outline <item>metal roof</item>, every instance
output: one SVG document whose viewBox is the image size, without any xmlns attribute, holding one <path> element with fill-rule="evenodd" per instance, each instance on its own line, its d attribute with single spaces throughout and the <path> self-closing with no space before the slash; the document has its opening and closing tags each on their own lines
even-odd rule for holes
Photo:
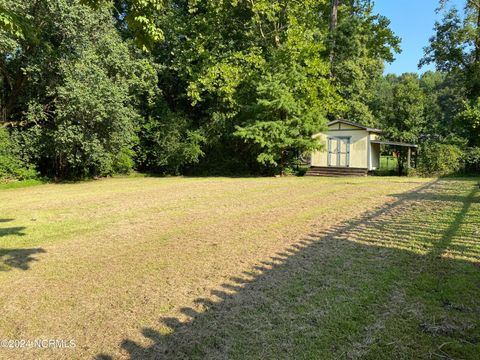
<svg viewBox="0 0 480 360">
<path fill-rule="evenodd" d="M 418 145 L 405 143 L 400 142 L 388 141 L 375 140 L 371 140 L 371 144 L 372 143 L 384 145 L 400 146 L 407 147 L 418 148 Z"/>
<path fill-rule="evenodd" d="M 343 119 L 338 119 L 333 121 L 332 121 L 327 124 L 328 126 L 333 125 L 337 123 L 342 123 L 360 128 L 370 132 L 381 133 L 382 131 L 383 130 L 379 129 L 368 127 L 358 123 L 353 122 Z"/>
</svg>

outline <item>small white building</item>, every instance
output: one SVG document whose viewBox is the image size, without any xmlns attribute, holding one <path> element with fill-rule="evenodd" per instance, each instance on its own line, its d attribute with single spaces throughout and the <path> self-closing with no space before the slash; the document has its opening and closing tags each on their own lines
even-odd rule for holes
<svg viewBox="0 0 480 360">
<path fill-rule="evenodd" d="M 388 145 L 408 148 L 408 164 L 410 164 L 411 150 L 418 147 L 416 145 L 387 141 L 381 141 L 380 136 L 382 130 L 365 126 L 360 124 L 341 119 L 327 123 L 328 130 L 313 136 L 324 144 L 323 150 L 315 152 L 311 154 L 311 167 L 307 175 L 365 175 L 376 170 L 380 167 L 380 163 L 381 145 Z"/>
</svg>

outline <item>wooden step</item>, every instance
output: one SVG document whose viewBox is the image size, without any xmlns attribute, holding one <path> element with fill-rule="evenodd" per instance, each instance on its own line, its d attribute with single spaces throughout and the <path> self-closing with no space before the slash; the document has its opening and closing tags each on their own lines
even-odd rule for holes
<svg viewBox="0 0 480 360">
<path fill-rule="evenodd" d="M 367 172 L 360 172 L 336 171 L 308 171 L 309 174 L 340 174 L 359 175 L 367 175 Z"/>
<path fill-rule="evenodd" d="M 367 173 L 367 171 L 357 171 L 339 170 L 310 170 L 309 173 L 314 173 L 333 174 L 353 174 L 366 175 Z"/>
<path fill-rule="evenodd" d="M 351 173 L 366 173 L 367 171 L 367 169 L 359 169 L 339 168 L 330 168 L 332 169 L 326 168 L 312 168 L 308 170 L 312 172 L 326 172 L 333 173 L 338 172 L 342 173 L 346 172 Z"/>
<path fill-rule="evenodd" d="M 335 177 L 348 176 L 367 176 L 369 171 L 365 168 L 360 168 L 338 167 L 312 167 L 307 171 L 306 176 L 331 176 Z"/>
</svg>

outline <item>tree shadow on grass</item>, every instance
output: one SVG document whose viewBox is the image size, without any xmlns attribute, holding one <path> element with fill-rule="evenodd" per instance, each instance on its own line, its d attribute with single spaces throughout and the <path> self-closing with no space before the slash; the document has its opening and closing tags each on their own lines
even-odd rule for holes
<svg viewBox="0 0 480 360">
<path fill-rule="evenodd" d="M 27 228 L 23 227 L 8 227 L 4 228 L 0 228 L 0 237 L 5 236 L 12 235 L 21 236 L 26 235 L 22 232 Z M 0 224 L 13 221 L 15 219 L 8 219 L 10 218 L 4 219 L 0 218 Z"/>
<path fill-rule="evenodd" d="M 0 248 L 0 271 L 5 271 L 10 270 L 13 268 L 17 268 L 23 270 L 28 270 L 30 267 L 30 263 L 37 260 L 33 255 L 41 253 L 45 253 L 45 250 L 41 248 L 24 248 L 4 249 Z M 8 227 L 4 228 L 0 228 L 0 239 L 5 236 L 23 236 L 25 235 L 24 231 L 27 227 Z M 13 219 L 0 219 L 0 223 L 3 223 L 13 221 Z"/>
<path fill-rule="evenodd" d="M 425 185 L 410 193 L 396 195 L 397 200 L 347 223 L 311 235 L 248 272 L 233 278 L 218 289 L 212 290 L 209 298 L 196 300 L 194 307 L 181 309 L 182 314 L 191 320 L 182 323 L 178 318 L 162 318 L 158 328 L 144 328 L 141 333 L 152 345 L 144 346 L 126 338 L 121 345 L 122 351 L 131 359 L 150 359 L 301 358 L 418 358 L 474 358 L 479 350 L 480 337 L 479 300 L 480 274 L 478 267 L 480 260 L 478 238 L 471 231 L 471 226 L 480 226 L 480 220 L 471 205 L 478 203 L 477 189 L 467 188 L 468 196 L 452 195 L 447 190 L 455 190 L 455 184 L 446 179 Z M 447 258 L 455 244 L 462 244 L 462 260 Z M 96 359 L 112 359 L 109 354 L 99 354 Z"/>
<path fill-rule="evenodd" d="M 30 263 L 39 260 L 32 255 L 39 254 L 47 252 L 41 248 L 29 248 L 27 249 L 0 249 L 0 271 L 6 271 L 15 268 L 23 270 L 27 270 L 30 269 Z"/>
<path fill-rule="evenodd" d="M 25 235 L 23 231 L 23 230 L 27 229 L 24 227 L 9 227 L 5 228 L 0 228 L 0 237 L 12 235 L 21 236 Z"/>
</svg>

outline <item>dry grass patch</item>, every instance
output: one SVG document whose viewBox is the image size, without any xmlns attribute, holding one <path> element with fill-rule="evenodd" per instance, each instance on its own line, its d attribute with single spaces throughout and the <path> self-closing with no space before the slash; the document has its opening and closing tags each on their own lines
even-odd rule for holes
<svg viewBox="0 0 480 360">
<path fill-rule="evenodd" d="M 459 328 L 448 312 L 461 307 L 473 311 L 480 307 L 476 299 L 460 300 L 459 294 L 473 295 L 478 289 L 478 243 L 474 233 L 479 224 L 478 196 L 473 180 L 427 180 L 399 178 L 314 179 L 310 178 L 261 179 L 193 178 L 125 178 L 69 185 L 49 185 L 0 191 L 0 275 L 2 316 L 0 320 L 0 337 L 15 339 L 53 338 L 77 340 L 75 349 L 0 350 L 0 355 L 11 359 L 46 358 L 242 358 L 336 358 L 381 357 L 391 353 L 430 356 L 435 353 L 467 356 L 478 350 L 475 335 L 479 318 L 470 317 L 469 324 Z M 434 283 L 441 287 L 450 280 L 458 294 L 445 296 L 441 301 L 425 292 Z M 431 330 L 432 316 L 445 322 L 445 332 Z M 476 284 L 475 290 L 464 290 L 466 279 Z M 459 270 L 462 282 L 453 282 Z M 453 345 L 440 345 L 453 337 Z M 472 345 L 461 342 L 469 336 Z"/>
</svg>

